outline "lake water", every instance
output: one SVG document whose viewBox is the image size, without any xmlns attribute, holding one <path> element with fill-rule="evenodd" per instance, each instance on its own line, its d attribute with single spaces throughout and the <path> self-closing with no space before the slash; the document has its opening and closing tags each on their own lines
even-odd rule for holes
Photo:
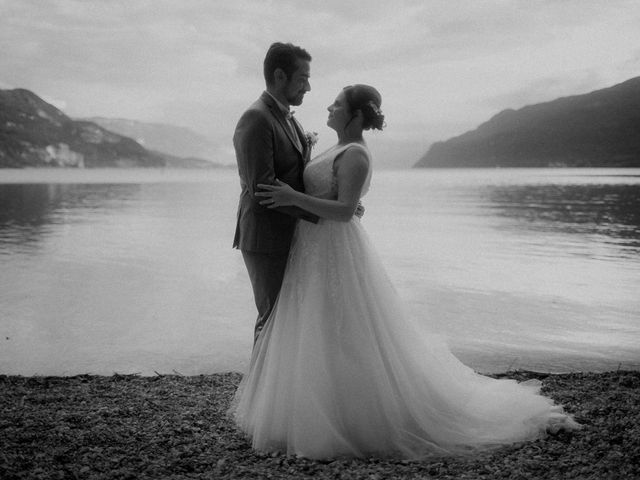
<svg viewBox="0 0 640 480">
<path fill-rule="evenodd" d="M 196 374 L 245 369 L 250 353 L 255 309 L 241 254 L 231 248 L 239 186 L 235 170 L 190 171 L 115 170 L 0 170 L 0 374 L 51 375 L 175 372 Z M 640 369 L 640 170 L 499 169 L 495 170 L 425 170 L 375 171 L 363 221 L 411 315 L 448 338 L 451 348 L 466 363 L 485 373 L 517 368 L 552 371 Z"/>
</svg>

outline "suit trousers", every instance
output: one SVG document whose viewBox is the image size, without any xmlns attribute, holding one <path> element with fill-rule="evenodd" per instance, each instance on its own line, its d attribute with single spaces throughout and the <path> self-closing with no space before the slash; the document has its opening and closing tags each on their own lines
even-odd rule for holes
<svg viewBox="0 0 640 480">
<path fill-rule="evenodd" d="M 254 344 L 257 339 L 260 332 L 265 325 L 272 311 L 279 293 L 283 280 L 288 257 L 288 252 L 282 253 L 260 253 L 245 251 L 243 249 L 242 254 L 249 276 L 251 282 L 258 314 L 254 331 Z"/>
</svg>

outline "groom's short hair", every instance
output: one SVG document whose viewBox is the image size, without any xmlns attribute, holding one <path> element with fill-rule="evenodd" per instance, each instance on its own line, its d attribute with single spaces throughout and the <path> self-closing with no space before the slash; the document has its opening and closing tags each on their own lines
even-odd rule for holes
<svg viewBox="0 0 640 480">
<path fill-rule="evenodd" d="M 281 68 L 290 80 L 297 67 L 297 60 L 302 60 L 310 62 L 312 58 L 308 52 L 302 48 L 289 43 L 284 43 L 276 42 L 271 45 L 264 59 L 264 75 L 267 86 L 274 84 L 274 73 L 277 68 Z"/>
</svg>

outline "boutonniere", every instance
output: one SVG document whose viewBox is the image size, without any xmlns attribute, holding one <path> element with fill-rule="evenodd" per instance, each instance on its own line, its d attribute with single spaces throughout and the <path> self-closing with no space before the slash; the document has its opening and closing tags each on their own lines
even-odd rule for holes
<svg viewBox="0 0 640 480">
<path fill-rule="evenodd" d="M 307 131 L 305 133 L 305 138 L 308 146 L 311 150 L 314 147 L 318 140 L 318 136 L 319 136 L 317 132 L 313 132 Z"/>
</svg>

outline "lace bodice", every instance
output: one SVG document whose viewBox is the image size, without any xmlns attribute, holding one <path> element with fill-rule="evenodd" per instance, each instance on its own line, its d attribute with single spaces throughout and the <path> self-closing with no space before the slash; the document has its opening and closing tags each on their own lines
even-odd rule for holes
<svg viewBox="0 0 640 480">
<path fill-rule="evenodd" d="M 335 146 L 313 158 L 306 166 L 303 174 L 305 190 L 306 193 L 315 197 L 327 199 L 337 199 L 338 191 L 338 187 L 334 169 L 334 162 L 337 157 L 348 148 L 352 147 L 362 149 L 371 163 L 371 156 L 366 146 L 358 143 L 351 143 L 343 146 Z M 361 198 L 368 192 L 370 184 L 372 170 L 371 165 L 361 193 Z"/>
</svg>

